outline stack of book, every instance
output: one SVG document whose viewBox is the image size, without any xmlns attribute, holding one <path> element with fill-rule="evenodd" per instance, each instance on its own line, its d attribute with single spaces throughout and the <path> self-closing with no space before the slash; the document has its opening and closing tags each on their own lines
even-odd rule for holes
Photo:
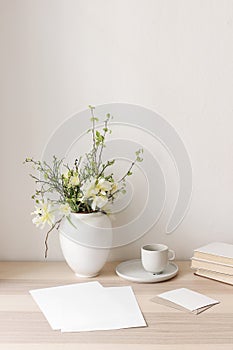
<svg viewBox="0 0 233 350">
<path fill-rule="evenodd" d="M 233 244 L 229 244 L 220 242 L 215 242 L 207 245 L 194 250 L 194 254 L 191 260 L 191 268 L 195 269 L 195 274 L 201 276 L 209 278 L 215 280 L 233 285 Z"/>
</svg>

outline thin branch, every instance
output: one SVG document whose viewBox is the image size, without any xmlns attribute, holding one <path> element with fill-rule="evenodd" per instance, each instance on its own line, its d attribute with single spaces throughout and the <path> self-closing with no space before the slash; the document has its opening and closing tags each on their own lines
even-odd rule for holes
<svg viewBox="0 0 233 350">
<path fill-rule="evenodd" d="M 91 109 L 90 107 L 92 119 L 92 131 L 93 147 L 93 154 L 95 162 L 96 162 L 96 146 L 95 131 L 95 121 L 94 108 L 92 107 Z"/>
<path fill-rule="evenodd" d="M 118 179 L 118 183 L 123 182 L 121 181 L 125 181 L 124 180 L 129 174 L 136 162 L 136 161 L 137 160 L 133 161 L 127 172 L 125 174 L 119 181 Z"/>
<path fill-rule="evenodd" d="M 100 151 L 99 155 L 98 166 L 98 171 L 101 164 L 102 160 L 102 151 L 103 153 L 104 143 L 105 139 L 108 128 L 107 129 L 108 124 L 108 120 L 110 119 L 107 118 L 104 123 L 104 127 L 103 142 L 102 141 Z"/>
<path fill-rule="evenodd" d="M 46 235 L 45 242 L 45 258 L 47 258 L 48 248 L 48 241 L 49 235 L 54 228 L 58 229 L 62 220 L 65 217 L 63 216 L 62 218 L 55 222 L 47 233 Z"/>
<path fill-rule="evenodd" d="M 102 169 L 100 173 L 98 174 L 98 178 L 103 174 L 106 168 L 113 165 L 115 161 L 116 160 L 112 160 L 110 161 L 106 161 L 108 162 L 102 165 Z"/>
</svg>

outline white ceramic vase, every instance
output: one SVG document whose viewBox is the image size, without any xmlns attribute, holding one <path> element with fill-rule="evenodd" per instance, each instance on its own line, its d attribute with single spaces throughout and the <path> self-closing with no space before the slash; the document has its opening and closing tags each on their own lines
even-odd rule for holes
<svg viewBox="0 0 233 350">
<path fill-rule="evenodd" d="M 70 217 L 70 222 L 66 219 L 62 221 L 59 229 L 59 233 L 61 248 L 66 262 L 78 277 L 92 277 L 97 276 L 107 260 L 111 246 L 112 240 L 112 228 L 110 219 L 107 215 L 98 212 L 98 213 L 83 214 L 79 213 L 72 213 Z"/>
</svg>

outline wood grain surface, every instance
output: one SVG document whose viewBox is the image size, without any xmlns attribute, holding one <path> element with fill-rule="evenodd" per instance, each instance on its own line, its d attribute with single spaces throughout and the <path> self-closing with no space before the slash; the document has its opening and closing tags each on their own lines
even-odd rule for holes
<svg viewBox="0 0 233 350">
<path fill-rule="evenodd" d="M 113 350 L 117 349 L 136 350 L 140 349 L 173 350 L 197 349 L 204 350 L 233 350 L 233 287 L 219 282 L 196 276 L 190 268 L 190 262 L 177 262 L 179 269 L 178 275 L 169 281 L 149 284 L 140 284 L 127 281 L 115 275 L 115 268 L 118 263 L 107 263 L 100 275 L 91 279 L 78 279 L 64 262 L 0 262 L 0 350 L 35 350 L 42 349 L 71 350 L 76 349 L 81 350 L 108 349 Z M 81 282 L 90 281 L 97 280 L 104 286 L 122 286 L 131 285 L 133 289 L 148 326 L 144 328 L 136 328 L 107 331 L 84 332 L 63 334 L 59 331 L 53 331 L 29 293 L 30 289 L 42 288 Z M 184 312 L 151 302 L 152 298 L 157 294 L 180 287 L 185 287 L 207 295 L 220 301 L 219 304 L 198 315 Z"/>
</svg>

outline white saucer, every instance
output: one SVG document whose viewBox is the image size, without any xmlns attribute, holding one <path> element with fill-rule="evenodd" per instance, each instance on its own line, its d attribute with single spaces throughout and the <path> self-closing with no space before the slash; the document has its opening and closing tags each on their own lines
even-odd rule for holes
<svg viewBox="0 0 233 350">
<path fill-rule="evenodd" d="M 162 273 L 155 275 L 152 273 L 145 271 L 143 267 L 140 259 L 134 259 L 132 260 L 126 261 L 121 263 L 116 267 L 116 271 L 117 275 L 130 281 L 142 283 L 151 283 L 160 282 L 173 278 L 178 272 L 178 266 L 174 263 L 169 262 L 168 266 L 167 267 Z"/>
</svg>

